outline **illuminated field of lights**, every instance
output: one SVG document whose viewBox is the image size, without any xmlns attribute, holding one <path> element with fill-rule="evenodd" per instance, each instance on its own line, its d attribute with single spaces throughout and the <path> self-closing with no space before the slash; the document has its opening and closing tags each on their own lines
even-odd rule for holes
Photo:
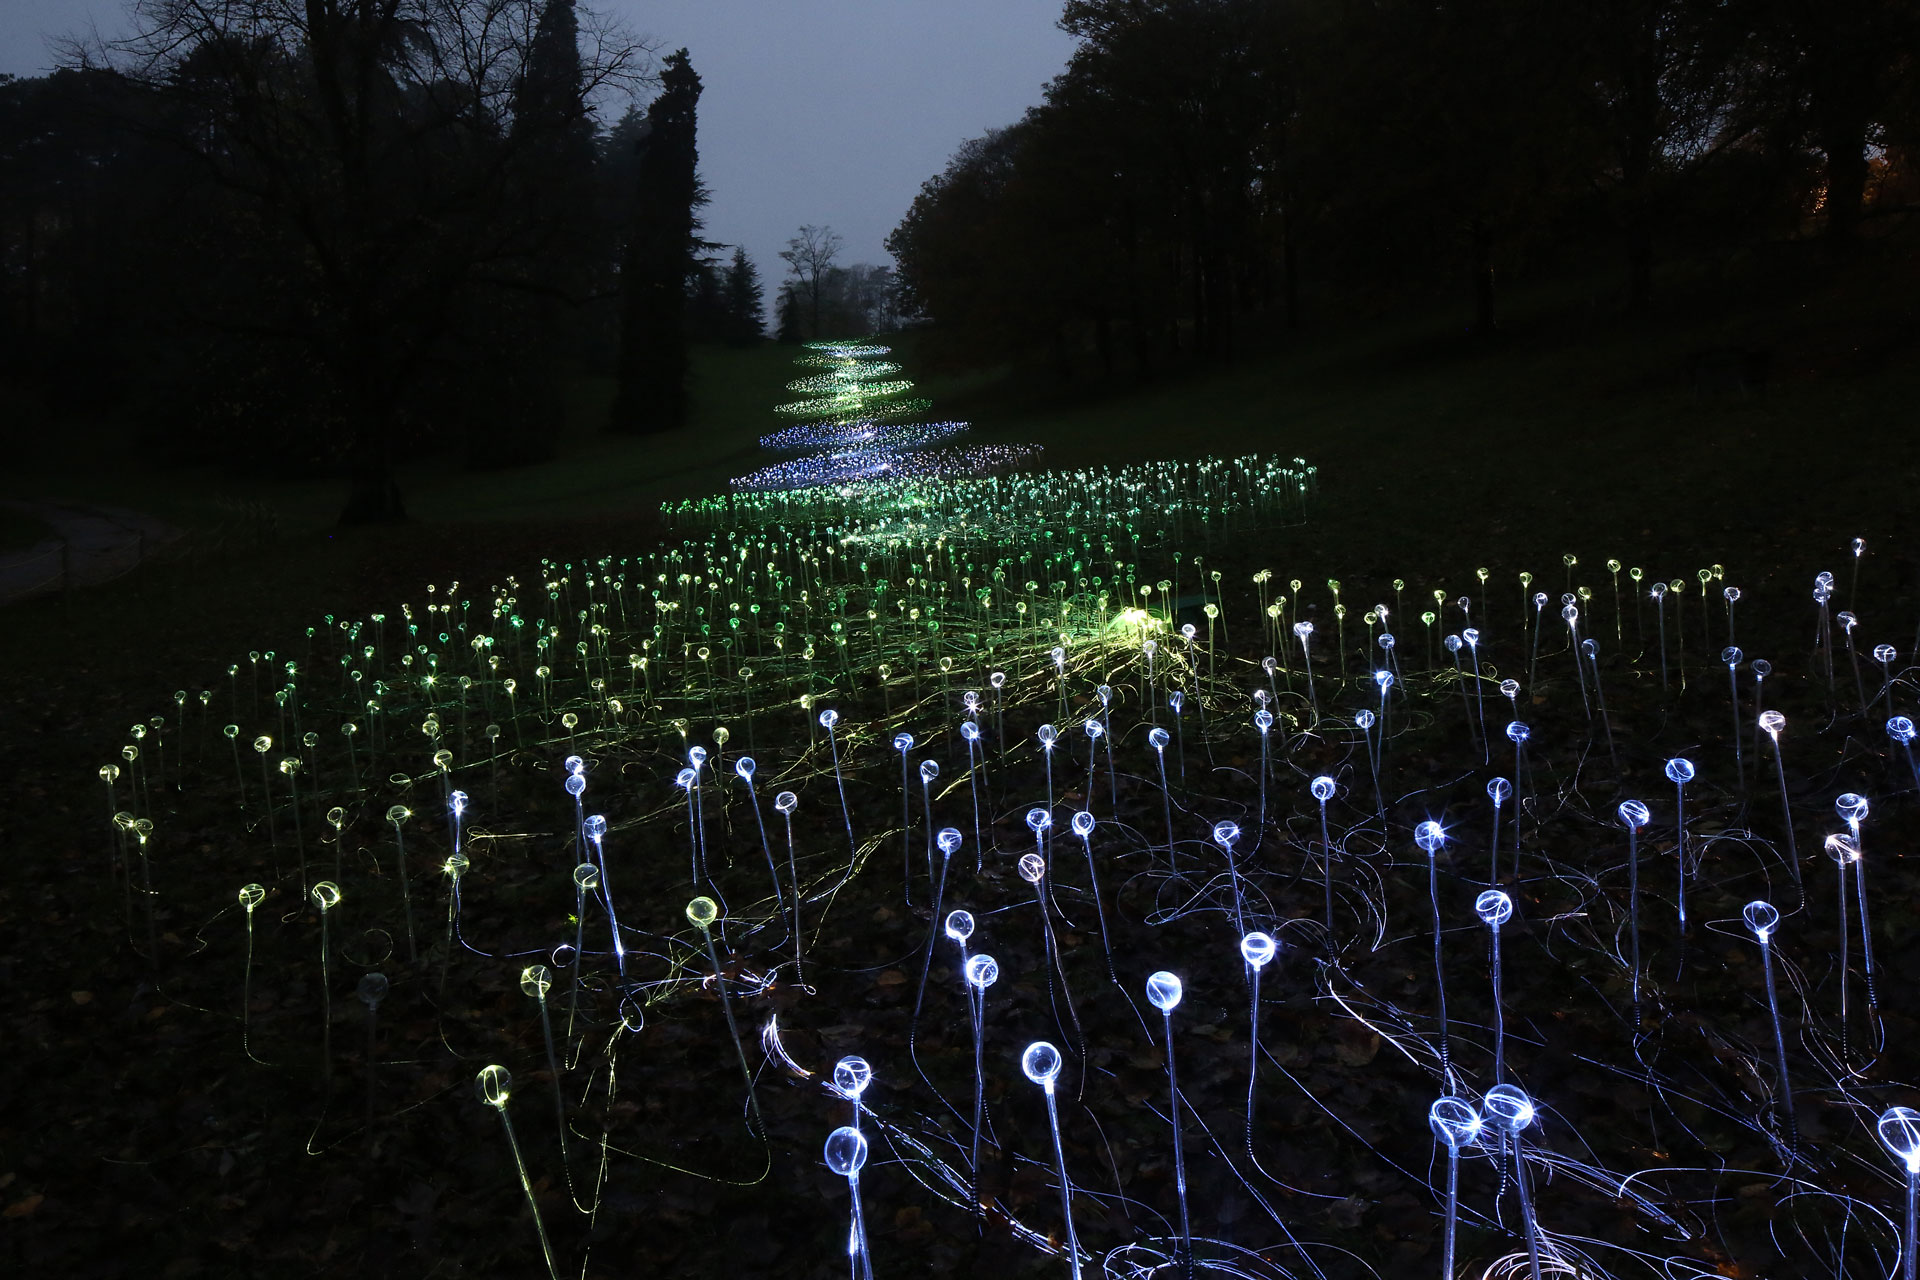
<svg viewBox="0 0 1920 1280">
<path fill-rule="evenodd" d="M 1808 592 L 1740 591 L 1740 565 L 1630 567 L 1584 555 L 1424 581 L 1289 567 L 1320 482 L 1305 462 L 1245 456 L 1072 472 L 899 476 L 669 503 L 667 542 L 635 554 L 543 563 L 497 583 L 433 586 L 383 615 L 321 619 L 296 651 L 247 655 L 161 705 L 102 770 L 99 836 L 124 891 L 129 932 L 163 988 L 217 1017 L 311 1124 L 307 1148 L 252 1156 L 343 1169 L 430 1137 L 436 1108 L 493 1108 L 499 1162 L 445 1171 L 447 1187 L 511 1183 L 520 1201 L 490 1248 L 554 1275 L 583 1273 L 614 1188 L 638 1176 L 794 1191 L 776 1167 L 793 1150 L 847 1178 L 854 1195 L 817 1206 L 820 1265 L 899 1275 L 990 1230 L 1023 1242 L 1036 1266 L 1091 1275 L 1570 1275 L 1891 1274 L 1906 1264 L 1920 1137 L 1906 1066 L 1912 815 L 1915 684 L 1865 547 L 1809 550 Z M 233 882 L 220 902 L 174 901 L 173 865 L 214 858 Z M 710 1127 L 676 1133 L 646 1108 L 663 1095 L 709 1108 Z M 312 1000 L 255 1017 L 249 993 L 297 976 Z M 157 903 L 202 920 L 192 947 L 165 942 L 153 923 Z M 401 1053 L 382 1027 L 431 1025 L 432 1050 Z M 435 1084 L 449 1057 L 473 1090 Z"/>
</svg>

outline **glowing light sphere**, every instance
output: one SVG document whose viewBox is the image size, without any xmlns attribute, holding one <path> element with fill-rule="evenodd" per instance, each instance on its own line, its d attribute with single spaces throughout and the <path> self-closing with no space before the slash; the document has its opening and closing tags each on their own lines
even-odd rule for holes
<svg viewBox="0 0 1920 1280">
<path fill-rule="evenodd" d="M 1169 1014 L 1181 1002 L 1183 995 L 1183 985 L 1176 975 L 1168 971 L 1157 971 L 1147 979 L 1146 991 L 1149 1001 L 1164 1014 Z"/>
<path fill-rule="evenodd" d="M 1900 1161 L 1910 1175 L 1920 1174 L 1920 1113 L 1906 1106 L 1893 1106 L 1883 1112 L 1876 1123 L 1876 1134 L 1881 1143 Z"/>
<path fill-rule="evenodd" d="M 949 912 L 944 923 L 944 931 L 947 937 L 963 944 L 969 940 L 975 929 L 975 920 L 970 912 L 962 909 Z"/>
<path fill-rule="evenodd" d="M 483 1103 L 498 1110 L 504 1110 L 511 1095 L 512 1079 L 510 1072 L 503 1066 L 495 1064 L 483 1068 L 476 1076 L 476 1093 Z"/>
<path fill-rule="evenodd" d="M 1058 1049 L 1051 1043 L 1044 1041 L 1035 1041 L 1027 1047 L 1021 1056 L 1021 1069 L 1028 1079 L 1051 1093 L 1062 1068 L 1062 1058 Z"/>
<path fill-rule="evenodd" d="M 864 1058 L 857 1056 L 845 1056 L 838 1061 L 833 1070 L 834 1087 L 847 1099 L 858 1102 L 871 1081 L 873 1073 L 870 1065 Z"/>
<path fill-rule="evenodd" d="M 868 1158 L 868 1142 L 860 1131 L 850 1126 L 841 1126 L 830 1132 L 824 1147 L 824 1161 L 832 1172 L 848 1179 L 856 1179 Z"/>
<path fill-rule="evenodd" d="M 1513 1085 L 1502 1083 L 1488 1089 L 1482 1100 L 1486 1118 L 1513 1134 L 1518 1134 L 1533 1123 L 1536 1113 L 1535 1105 L 1525 1092 Z"/>
<path fill-rule="evenodd" d="M 1448 1096 L 1437 1100 L 1430 1106 L 1428 1119 L 1431 1130 L 1438 1141 L 1454 1152 L 1477 1141 L 1484 1122 L 1479 1112 L 1467 1101 L 1458 1097 Z"/>
</svg>

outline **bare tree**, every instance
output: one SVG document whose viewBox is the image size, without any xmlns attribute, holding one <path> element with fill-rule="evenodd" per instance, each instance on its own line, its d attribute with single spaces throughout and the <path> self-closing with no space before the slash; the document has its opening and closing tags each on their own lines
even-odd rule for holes
<svg viewBox="0 0 1920 1280">
<path fill-rule="evenodd" d="M 516 87 L 523 83 L 544 0 L 134 0 L 134 34 L 118 41 L 68 47 L 67 63 L 109 68 L 158 102 L 169 142 L 185 150 L 208 179 L 301 249 L 298 321 L 279 320 L 282 339 L 305 343 L 336 394 L 329 413 L 351 482 L 343 521 L 388 520 L 404 516 L 389 454 L 401 397 L 460 323 L 475 290 L 538 286 L 534 274 L 521 268 L 553 238 L 535 202 L 514 199 L 526 155 L 554 141 L 535 128 L 513 128 Z M 637 88 L 651 62 L 647 45 L 596 14 L 581 11 L 581 78 L 586 99 Z"/>
<path fill-rule="evenodd" d="M 810 335 L 817 340 L 820 336 L 821 313 L 829 276 L 843 242 L 841 237 L 828 226 L 816 226 L 809 224 L 801 227 L 797 236 L 789 240 L 786 248 L 779 255 L 788 265 L 802 295 L 808 302 L 811 319 Z"/>
</svg>

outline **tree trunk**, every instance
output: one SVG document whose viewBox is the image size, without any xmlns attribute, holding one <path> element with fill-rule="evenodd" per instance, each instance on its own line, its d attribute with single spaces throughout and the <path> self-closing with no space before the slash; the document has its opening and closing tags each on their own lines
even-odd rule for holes
<svg viewBox="0 0 1920 1280">
<path fill-rule="evenodd" d="M 405 522 L 407 516 L 400 490 L 394 477 L 387 443 L 391 433 L 383 415 L 369 409 L 363 415 L 348 458 L 348 499 L 338 519 L 342 526 Z"/>
<path fill-rule="evenodd" d="M 1867 125 L 1865 118 L 1852 112 L 1837 112 L 1824 121 L 1821 131 L 1821 146 L 1826 153 L 1825 182 L 1826 239 L 1830 247 L 1842 250 L 1850 247 L 1856 236 L 1862 212 L 1868 169 L 1865 153 Z"/>
<path fill-rule="evenodd" d="M 1283 268 L 1283 297 L 1286 328 L 1297 331 L 1300 326 L 1300 314 L 1298 280 L 1298 254 L 1293 220 L 1289 214 L 1283 214 L 1282 252 Z"/>
<path fill-rule="evenodd" d="M 1637 317 L 1645 315 L 1650 306 L 1652 281 L 1653 251 L 1651 229 L 1644 217 L 1635 215 L 1625 228 L 1627 278 L 1627 290 L 1625 308 L 1628 315 Z"/>
<path fill-rule="evenodd" d="M 1180 293 L 1185 295 L 1185 301 L 1190 317 L 1192 341 L 1191 348 L 1196 357 L 1204 357 L 1207 345 L 1199 250 L 1196 238 L 1189 233 L 1187 241 L 1175 249 L 1175 256 L 1183 273 L 1180 278 Z M 1175 318 L 1174 323 L 1177 332 L 1179 302 L 1177 293 L 1174 305 Z"/>
<path fill-rule="evenodd" d="M 1474 319 L 1472 332 L 1480 339 L 1491 338 L 1497 329 L 1494 268 L 1492 260 L 1493 236 L 1483 219 L 1475 219 L 1470 232 L 1472 285 L 1474 298 Z"/>
<path fill-rule="evenodd" d="M 1153 339 L 1146 318 L 1146 310 L 1141 294 L 1139 256 L 1136 221 L 1132 201 L 1128 199 L 1122 201 L 1122 235 L 1125 246 L 1125 280 L 1128 330 L 1133 348 L 1134 373 L 1137 380 L 1144 383 L 1154 378 Z"/>
<path fill-rule="evenodd" d="M 1214 356 L 1231 361 L 1234 345 L 1234 324 L 1240 296 L 1240 277 L 1235 254 L 1223 251 L 1216 242 L 1210 248 L 1207 292 L 1210 310 L 1209 333 Z"/>
<path fill-rule="evenodd" d="M 391 384 L 383 372 L 383 346 L 376 332 L 375 309 L 370 297 L 371 289 L 362 287 L 363 273 L 357 272 L 344 302 L 346 332 L 342 335 L 341 372 L 350 391 L 346 409 L 352 416 L 348 431 L 349 497 L 338 521 L 343 525 L 390 523 L 406 520 L 405 508 L 392 469 L 391 441 L 394 434 L 394 398 L 388 389 Z"/>
</svg>

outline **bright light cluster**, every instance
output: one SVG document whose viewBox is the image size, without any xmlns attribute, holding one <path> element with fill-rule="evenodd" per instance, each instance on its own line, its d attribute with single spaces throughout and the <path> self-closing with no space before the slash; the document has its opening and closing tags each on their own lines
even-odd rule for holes
<svg viewBox="0 0 1920 1280">
<path fill-rule="evenodd" d="M 910 448 L 882 448 L 851 450 L 810 456 L 768 466 L 733 481 L 735 488 L 750 491 L 788 490 L 876 481 L 935 478 L 948 475 L 980 475 L 1008 470 L 1037 461 L 1042 449 L 1034 445 L 989 445 L 928 451 Z"/>
<path fill-rule="evenodd" d="M 1003 445 L 932 450 L 928 447 L 966 431 L 968 423 L 954 421 L 919 422 L 907 421 L 931 406 L 930 400 L 901 398 L 914 384 L 892 377 L 902 366 L 874 358 L 889 353 L 886 346 L 851 342 L 810 342 L 796 364 L 828 371 L 789 382 L 788 389 L 808 398 L 775 406 L 776 414 L 813 419 L 763 437 L 759 443 L 771 450 L 812 450 L 811 455 L 772 464 L 731 481 L 735 492 L 748 492 L 994 474 L 1032 463 L 1039 456 L 1039 446 Z"/>
<path fill-rule="evenodd" d="M 787 416 L 836 416 L 848 412 L 863 414 L 867 406 L 900 394 L 912 388 L 912 381 L 902 380 L 867 382 L 849 381 L 836 385 L 825 391 L 811 393 L 807 399 L 776 406 L 775 412 Z M 804 379 L 788 385 L 787 389 L 806 394 L 809 383 L 838 382 L 838 379 Z M 878 406 L 883 412 L 892 406 Z"/>
<path fill-rule="evenodd" d="M 759 444 L 769 450 L 872 448 L 918 448 L 933 444 L 966 430 L 969 424 L 961 421 L 950 421 L 889 425 L 870 420 L 852 423 L 818 422 L 803 424 L 761 437 Z"/>
<path fill-rule="evenodd" d="M 787 389 L 800 394 L 837 394 L 853 385 L 872 382 L 902 371 L 902 366 L 893 362 L 865 361 L 827 373 L 796 380 L 787 384 Z M 912 384 L 906 382 L 901 389 Z"/>
<path fill-rule="evenodd" d="M 662 513 L 674 522 L 707 527 L 753 525 L 831 529 L 844 540 L 866 543 L 915 540 L 932 536 L 961 541 L 1023 541 L 1049 529 L 1102 530 L 1132 542 L 1206 538 L 1303 521 L 1317 482 L 1317 469 L 1300 459 L 1247 455 L 1056 471 L 1018 470 L 1004 475 L 982 476 L 943 466 L 932 473 L 876 472 L 806 485 L 736 484 L 760 491 L 662 504 Z M 795 466 L 819 464 L 823 459 L 802 459 Z M 789 479 L 803 473 L 795 469 L 779 473 Z M 931 457 L 970 451 L 936 451 Z"/>
<path fill-rule="evenodd" d="M 891 348 L 884 345 L 829 340 L 805 343 L 804 347 L 807 353 L 796 359 L 795 363 L 808 367 L 835 368 L 848 359 L 868 359 L 890 353 Z"/>
<path fill-rule="evenodd" d="M 805 367 L 824 368 L 827 372 L 792 381 L 786 388 L 806 398 L 776 406 L 779 415 L 848 424 L 876 420 L 898 420 L 930 408 L 930 401 L 898 399 L 914 385 L 910 380 L 888 378 L 901 370 L 898 364 L 874 359 L 890 351 L 883 345 L 838 342 L 810 342 L 799 362 Z"/>
</svg>

